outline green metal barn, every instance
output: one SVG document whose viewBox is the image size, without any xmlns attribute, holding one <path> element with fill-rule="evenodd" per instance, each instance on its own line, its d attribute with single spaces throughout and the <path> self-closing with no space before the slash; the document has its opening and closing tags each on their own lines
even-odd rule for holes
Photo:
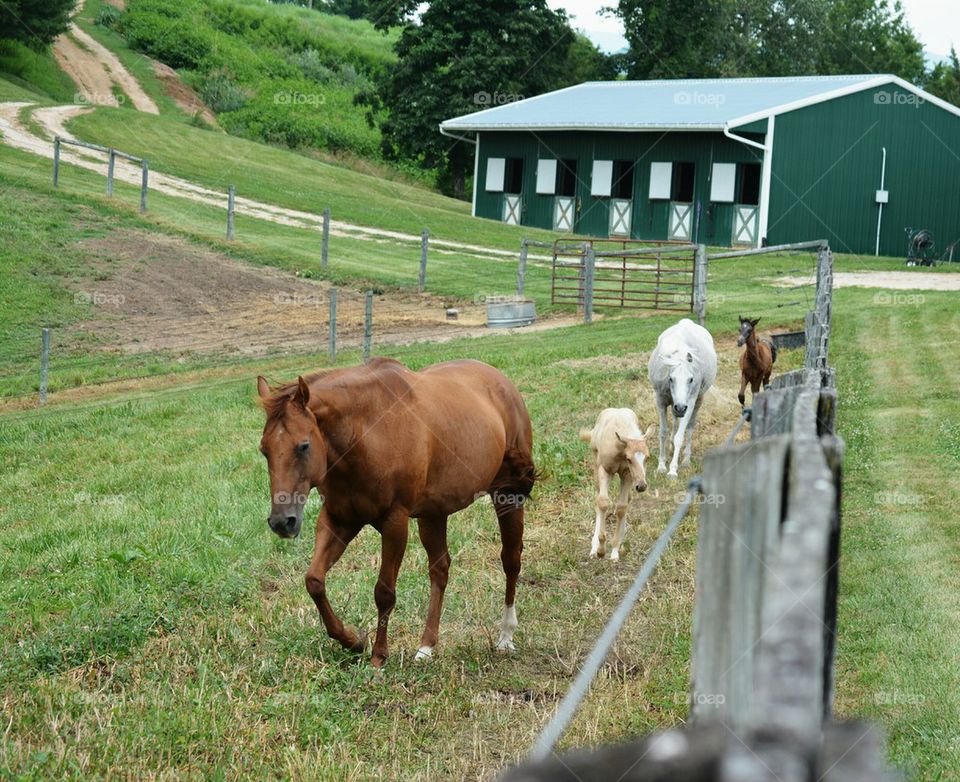
<svg viewBox="0 0 960 782">
<path fill-rule="evenodd" d="M 590 82 L 451 119 L 440 124 L 441 133 L 476 144 L 473 201 L 474 216 L 593 236 L 688 240 L 715 245 L 779 244 L 825 237 L 837 252 L 902 256 L 907 250 L 906 228 L 930 230 L 941 253 L 960 239 L 960 110 L 893 75 L 854 75 L 826 77 Z"/>
</svg>

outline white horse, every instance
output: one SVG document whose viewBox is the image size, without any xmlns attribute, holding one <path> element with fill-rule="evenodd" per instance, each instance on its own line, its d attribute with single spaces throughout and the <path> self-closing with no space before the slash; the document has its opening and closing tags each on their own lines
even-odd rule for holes
<svg viewBox="0 0 960 782">
<path fill-rule="evenodd" d="M 661 333 L 648 365 L 648 376 L 654 389 L 660 418 L 660 428 L 658 473 L 666 471 L 667 408 L 672 407 L 674 419 L 673 454 L 668 473 L 669 477 L 676 478 L 678 474 L 678 458 L 687 435 L 683 467 L 690 464 L 693 433 L 704 395 L 715 381 L 717 372 L 717 357 L 712 337 L 707 330 L 688 319 L 683 319 Z"/>
</svg>

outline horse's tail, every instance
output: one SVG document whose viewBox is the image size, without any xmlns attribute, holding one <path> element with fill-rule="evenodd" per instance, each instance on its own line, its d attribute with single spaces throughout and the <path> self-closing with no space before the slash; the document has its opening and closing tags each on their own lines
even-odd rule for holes
<svg viewBox="0 0 960 782">
<path fill-rule="evenodd" d="M 537 480 L 541 479 L 541 474 L 537 470 L 530 454 L 517 448 L 509 448 L 505 451 L 503 464 L 494 482 L 492 494 L 496 492 L 520 495 L 525 498 L 529 497 Z"/>
<path fill-rule="evenodd" d="M 592 441 L 593 430 L 588 428 L 582 428 L 579 433 L 579 439 L 584 442 L 588 443 Z"/>
</svg>

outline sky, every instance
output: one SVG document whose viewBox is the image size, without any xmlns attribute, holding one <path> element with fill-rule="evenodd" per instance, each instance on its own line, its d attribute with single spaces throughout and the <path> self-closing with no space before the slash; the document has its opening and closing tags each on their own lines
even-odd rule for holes
<svg viewBox="0 0 960 782">
<path fill-rule="evenodd" d="M 952 44 L 960 50 L 960 14 L 954 4 L 957 0 L 901 0 L 904 9 L 910 24 L 927 50 L 928 58 L 941 59 L 949 53 Z M 563 8 L 574 18 L 573 25 L 581 30 L 603 50 L 609 52 L 621 50 L 626 44 L 619 20 L 613 16 L 601 16 L 599 12 L 602 7 L 615 5 L 617 0 L 547 0 L 552 8 Z"/>
</svg>

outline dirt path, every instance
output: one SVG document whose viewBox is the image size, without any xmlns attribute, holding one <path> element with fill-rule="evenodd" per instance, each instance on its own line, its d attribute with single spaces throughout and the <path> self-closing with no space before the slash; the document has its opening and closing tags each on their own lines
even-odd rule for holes
<svg viewBox="0 0 960 782">
<path fill-rule="evenodd" d="M 77 98 L 85 103 L 97 106 L 119 106 L 122 101 L 128 100 L 137 110 L 152 114 L 159 114 L 158 107 L 114 54 L 75 24 L 71 24 L 67 33 L 59 37 L 53 46 L 53 54 L 59 65 L 79 87 Z M 77 14 L 83 9 L 83 0 L 79 0 L 76 9 Z M 119 98 L 115 93 L 117 89 L 123 94 Z"/>
<path fill-rule="evenodd" d="M 4 142 L 16 148 L 53 159 L 52 138 L 57 135 L 68 138 L 73 137 L 64 124 L 74 117 L 93 110 L 90 106 L 73 105 L 38 108 L 31 115 L 49 135 L 46 139 L 37 135 L 20 121 L 19 112 L 31 103 L 0 103 L 0 130 Z M 240 196 L 236 198 L 236 213 L 294 227 L 316 230 L 322 227 L 322 215 L 274 205 Z M 150 190 L 226 209 L 226 194 L 167 174 L 150 171 Z M 420 244 L 421 236 L 331 220 L 331 235 L 371 241 Z M 517 252 L 431 238 L 431 247 L 470 256 L 481 260 L 516 263 Z M 66 147 L 61 150 L 61 161 L 106 175 L 106 154 Z M 115 173 L 116 180 L 139 186 L 142 172 L 137 166 L 119 158 Z M 549 260 L 546 256 L 531 256 L 529 260 Z"/>
<path fill-rule="evenodd" d="M 878 288 L 893 290 L 921 290 L 960 291 L 960 274 L 949 272 L 889 271 L 878 271 L 876 272 L 838 272 L 834 274 L 834 287 L 840 288 L 845 287 Z M 787 287 L 815 283 L 815 278 L 811 277 L 788 277 L 778 278 L 774 285 Z"/>
</svg>

